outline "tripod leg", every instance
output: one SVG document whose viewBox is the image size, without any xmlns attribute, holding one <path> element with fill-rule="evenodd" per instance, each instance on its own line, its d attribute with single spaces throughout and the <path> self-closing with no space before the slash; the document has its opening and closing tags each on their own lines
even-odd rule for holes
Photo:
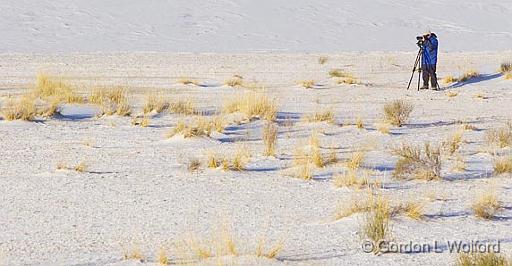
<svg viewBox="0 0 512 266">
<path fill-rule="evenodd" d="M 409 90 L 412 80 L 414 76 L 414 72 L 416 71 L 420 58 L 421 49 L 419 53 L 418 51 L 418 54 L 416 58 L 415 63 L 413 68 L 411 77 L 407 87 L 407 90 Z"/>
</svg>

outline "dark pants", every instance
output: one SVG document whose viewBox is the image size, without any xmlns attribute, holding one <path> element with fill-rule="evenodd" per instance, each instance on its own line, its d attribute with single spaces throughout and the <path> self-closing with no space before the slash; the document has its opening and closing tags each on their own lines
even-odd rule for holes
<svg viewBox="0 0 512 266">
<path fill-rule="evenodd" d="M 423 87 L 428 88 L 429 79 L 430 79 L 431 85 L 431 86 L 433 89 L 437 89 L 437 82 L 436 69 L 436 65 L 423 65 L 422 68 Z"/>
</svg>

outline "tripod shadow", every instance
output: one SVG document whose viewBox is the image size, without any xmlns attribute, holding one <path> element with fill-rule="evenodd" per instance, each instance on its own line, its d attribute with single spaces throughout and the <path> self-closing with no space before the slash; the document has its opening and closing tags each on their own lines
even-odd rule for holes
<svg viewBox="0 0 512 266">
<path fill-rule="evenodd" d="M 500 73 L 497 73 L 493 74 L 484 74 L 478 75 L 478 76 L 465 81 L 459 81 L 452 85 L 446 88 L 456 88 L 461 87 L 465 85 L 482 82 L 485 81 L 495 79 L 500 77 L 504 74 Z"/>
</svg>

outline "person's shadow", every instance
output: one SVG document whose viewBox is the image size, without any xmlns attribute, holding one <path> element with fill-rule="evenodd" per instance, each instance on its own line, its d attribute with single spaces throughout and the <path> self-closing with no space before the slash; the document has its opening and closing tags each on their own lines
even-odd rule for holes
<svg viewBox="0 0 512 266">
<path fill-rule="evenodd" d="M 454 84 L 453 84 L 447 88 L 456 88 L 461 87 L 465 85 L 481 82 L 498 78 L 502 76 L 504 74 L 500 73 L 497 73 L 493 74 L 482 74 L 464 81 L 459 81 Z"/>
</svg>

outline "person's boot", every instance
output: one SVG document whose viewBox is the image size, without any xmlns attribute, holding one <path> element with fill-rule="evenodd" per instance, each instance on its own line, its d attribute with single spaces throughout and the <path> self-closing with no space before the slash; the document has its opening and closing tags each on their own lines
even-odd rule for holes
<svg viewBox="0 0 512 266">
<path fill-rule="evenodd" d="M 421 90 L 428 90 L 429 89 L 428 84 L 423 84 L 422 88 L 421 86 L 420 89 Z"/>
</svg>

